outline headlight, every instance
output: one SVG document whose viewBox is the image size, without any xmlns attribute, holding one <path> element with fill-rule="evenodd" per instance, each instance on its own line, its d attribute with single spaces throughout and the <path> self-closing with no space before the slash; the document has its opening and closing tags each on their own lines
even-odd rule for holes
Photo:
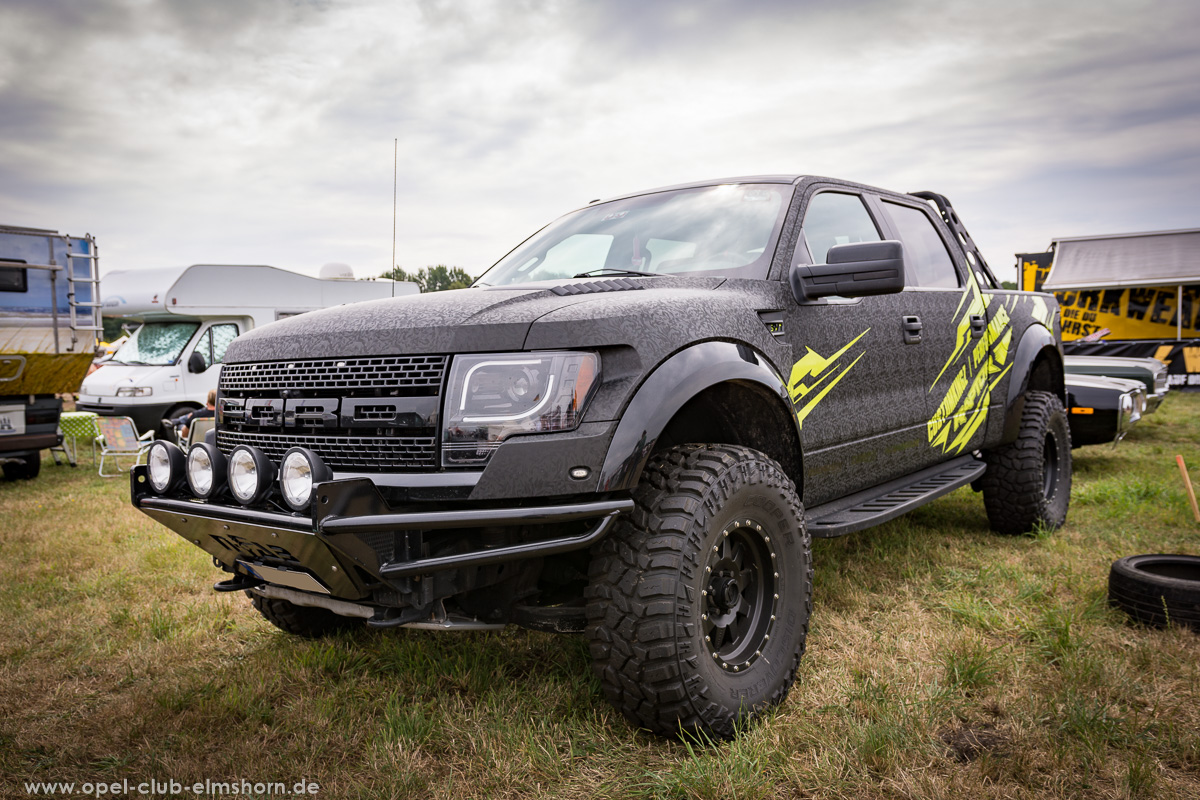
<svg viewBox="0 0 1200 800">
<path fill-rule="evenodd" d="M 244 445 L 240 445 L 233 450 L 228 459 L 228 482 L 230 489 L 237 500 L 244 505 L 252 505 L 264 499 L 270 490 L 275 478 L 275 467 L 260 449 Z"/>
<path fill-rule="evenodd" d="M 176 486 L 183 477 L 184 467 L 184 457 L 182 452 L 176 445 L 163 441 L 156 441 L 149 448 L 147 458 L 147 472 L 152 489 L 159 494 L 165 494 Z"/>
<path fill-rule="evenodd" d="M 204 499 L 213 498 L 224 486 L 227 479 L 227 465 L 225 456 L 213 445 L 205 443 L 197 443 L 192 446 L 187 455 L 186 468 L 187 480 L 193 494 Z"/>
<path fill-rule="evenodd" d="M 119 387 L 114 394 L 118 397 L 136 397 L 149 396 L 153 394 L 153 388 L 148 386 L 136 387 L 131 386 L 127 387 Z"/>
<path fill-rule="evenodd" d="M 594 352 L 546 352 L 456 356 L 452 364 L 448 386 L 443 434 L 442 462 L 444 466 L 483 466 L 504 439 L 511 435 L 572 430 L 579 425 L 587 405 L 599 384 L 600 360 Z"/>
<path fill-rule="evenodd" d="M 285 501 L 293 510 L 303 511 L 310 505 L 314 484 L 330 480 L 333 473 L 321 460 L 317 454 L 305 448 L 295 447 L 285 453 L 280 469 L 279 478 L 280 487 Z"/>
</svg>

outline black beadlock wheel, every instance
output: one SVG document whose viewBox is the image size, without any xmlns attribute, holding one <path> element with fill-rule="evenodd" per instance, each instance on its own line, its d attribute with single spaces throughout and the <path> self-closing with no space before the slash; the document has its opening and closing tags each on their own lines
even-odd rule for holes
<svg viewBox="0 0 1200 800">
<path fill-rule="evenodd" d="M 255 609 L 268 621 L 285 632 L 307 638 L 319 638 L 339 631 L 363 626 L 363 619 L 345 617 L 323 608 L 303 606 L 297 605 L 282 599 L 264 597 L 252 591 L 245 591 Z"/>
<path fill-rule="evenodd" d="M 1161 628 L 1173 623 L 1200 632 L 1200 557 L 1191 555 L 1148 554 L 1130 556 L 1119 559 L 1111 565 L 1109 580 L 1109 604 L 1122 608 L 1133 620 Z"/>
<path fill-rule="evenodd" d="M 1072 473 L 1070 433 L 1066 414 L 1058 397 L 1050 392 L 1030 391 L 1026 393 L 1018 437 L 1014 442 L 984 454 L 988 468 L 980 481 L 989 522 L 996 532 L 1013 535 L 1028 533 L 1040 526 L 1053 530 L 1065 523 L 1069 502 Z"/>
<path fill-rule="evenodd" d="M 755 450 L 729 445 L 681 445 L 653 457 L 633 495 L 637 505 L 594 550 L 587 593 L 588 638 L 594 666 L 607 698 L 631 723 L 669 737 L 688 732 L 728 739 L 762 711 L 785 700 L 804 650 L 811 605 L 812 574 L 810 540 L 795 487 L 777 463 Z"/>
</svg>

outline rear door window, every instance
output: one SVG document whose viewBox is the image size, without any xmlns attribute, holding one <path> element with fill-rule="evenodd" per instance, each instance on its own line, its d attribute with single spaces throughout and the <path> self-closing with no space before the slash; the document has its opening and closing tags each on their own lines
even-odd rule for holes
<svg viewBox="0 0 1200 800">
<path fill-rule="evenodd" d="M 929 216 L 920 209 L 885 200 L 883 205 L 893 225 L 898 232 L 904 245 L 906 277 L 908 285 L 929 288 L 956 288 L 960 286 L 959 277 L 945 244 Z"/>
</svg>

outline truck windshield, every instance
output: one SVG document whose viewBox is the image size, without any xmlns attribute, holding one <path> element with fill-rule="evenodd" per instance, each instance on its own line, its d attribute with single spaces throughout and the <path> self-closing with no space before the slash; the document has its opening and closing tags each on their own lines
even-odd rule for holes
<svg viewBox="0 0 1200 800">
<path fill-rule="evenodd" d="M 199 327 L 199 322 L 147 322 L 137 329 L 115 354 L 109 363 L 119 363 L 133 365 L 171 365 L 176 363 L 183 349 Z"/>
<path fill-rule="evenodd" d="M 475 285 L 508 285 L 537 281 L 637 273 L 765 278 L 793 187 L 783 184 L 733 184 L 659 192 L 590 206 L 571 213 L 550 224 L 507 255 L 478 280 Z"/>
</svg>

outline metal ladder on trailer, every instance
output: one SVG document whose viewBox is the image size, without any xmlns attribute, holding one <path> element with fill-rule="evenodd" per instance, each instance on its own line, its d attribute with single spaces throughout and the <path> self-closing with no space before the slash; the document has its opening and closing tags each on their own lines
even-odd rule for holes
<svg viewBox="0 0 1200 800">
<path fill-rule="evenodd" d="M 93 350 L 103 328 L 101 321 L 100 310 L 102 306 L 99 295 L 98 254 L 94 237 L 88 234 L 82 239 L 87 245 L 87 252 L 72 253 L 72 237 L 64 236 L 67 245 L 66 258 L 67 295 L 69 311 L 69 327 L 71 331 L 71 344 L 68 350 L 73 351 L 79 342 L 79 332 L 90 332 L 89 345 Z M 86 277 L 77 277 L 74 260 L 84 260 L 87 265 Z M 91 300 L 81 301 L 78 296 L 78 288 L 81 284 L 90 287 L 88 294 Z M 83 309 L 87 311 L 86 324 L 82 314 Z"/>
</svg>

